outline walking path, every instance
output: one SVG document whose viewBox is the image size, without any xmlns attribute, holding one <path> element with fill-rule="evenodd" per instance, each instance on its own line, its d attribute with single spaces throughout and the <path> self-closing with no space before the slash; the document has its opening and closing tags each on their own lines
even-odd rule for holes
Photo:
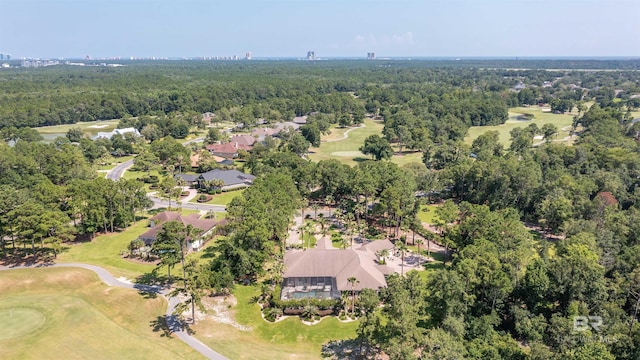
<svg viewBox="0 0 640 360">
<path fill-rule="evenodd" d="M 344 140 L 348 138 L 348 133 L 352 131 L 353 130 L 358 129 L 364 127 L 366 127 L 367 126 L 363 124 L 359 125 L 359 126 L 351 128 L 344 132 L 343 136 L 339 138 L 330 140 L 322 141 L 322 143 L 327 143 L 340 141 Z"/>
<path fill-rule="evenodd" d="M 226 358 L 198 340 L 190 335 L 183 327 L 181 323 L 173 313 L 179 300 L 169 295 L 170 289 L 155 285 L 148 285 L 131 283 L 122 281 L 114 277 L 105 269 L 94 265 L 81 263 L 61 263 L 59 264 L 28 266 L 20 266 L 10 267 L 0 266 L 0 271 L 10 270 L 24 268 L 53 267 L 70 267 L 86 269 L 95 272 L 103 282 L 109 286 L 113 286 L 123 288 L 134 289 L 140 292 L 153 293 L 161 295 L 167 300 L 168 306 L 166 313 L 166 323 L 171 333 L 176 335 L 180 340 L 209 359 L 220 360 L 226 360 Z"/>
</svg>

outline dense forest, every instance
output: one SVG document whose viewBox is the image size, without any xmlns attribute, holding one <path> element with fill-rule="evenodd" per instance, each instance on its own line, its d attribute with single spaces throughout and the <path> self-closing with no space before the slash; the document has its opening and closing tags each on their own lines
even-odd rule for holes
<svg viewBox="0 0 640 360">
<path fill-rule="evenodd" d="M 322 203 L 337 207 L 356 231 L 366 234 L 383 226 L 390 238 L 396 239 L 401 229 L 417 231 L 449 250 L 442 267 L 431 269 L 424 279 L 414 272 L 388 277 L 388 287 L 379 292 L 363 292 L 357 304 L 360 321 L 355 342 L 363 356 L 385 353 L 392 359 L 636 359 L 640 358 L 640 126 L 633 116 L 640 106 L 640 75 L 637 61 L 551 63 L 564 70 L 536 70 L 550 62 L 501 62 L 481 64 L 377 61 L 365 62 L 164 63 L 116 68 L 62 68 L 0 72 L 0 124 L 3 143 L 0 147 L 0 240 L 21 244 L 52 243 L 54 248 L 77 233 L 92 236 L 97 232 L 124 228 L 134 220 L 136 211 L 149 205 L 139 182 L 98 179 L 92 167 L 104 156 L 139 153 L 136 166 L 146 170 L 158 164 L 171 179 L 191 153 L 174 139 L 200 126 L 200 113 L 213 111 L 225 120 L 249 126 L 310 115 L 305 130 L 265 142 L 244 155 L 244 170 L 258 176 L 256 183 L 228 205 L 228 236 L 218 244 L 216 257 L 201 268 L 203 285 L 221 292 L 237 281 L 277 283 L 284 238 L 293 212 L 308 203 Z M 385 123 L 382 133 L 366 140 L 362 149 L 378 160 L 365 160 L 352 167 L 335 159 L 312 162 L 305 157 L 306 150 L 330 124 L 352 125 L 367 116 Z M 468 145 L 463 140 L 470 126 L 504 124 L 511 106 L 547 104 L 553 112 L 575 114 L 571 130 L 577 137 L 571 145 L 544 141 L 534 146 L 535 135 L 550 139 L 558 129 L 551 126 L 514 128 L 509 145 L 501 144 L 497 132 L 487 131 Z M 139 128 L 145 138 L 116 137 L 112 140 L 59 139 L 46 145 L 27 127 L 123 117 L 121 125 Z M 437 233 L 428 233 L 415 218 L 422 204 L 439 201 Z M 421 152 L 423 161 L 399 166 L 387 160 L 393 151 Z M 618 69 L 614 71 L 570 70 L 576 66 Z"/>
<path fill-rule="evenodd" d="M 174 112 L 213 112 L 238 108 L 235 118 L 248 123 L 257 118 L 290 118 L 314 112 L 361 114 L 361 103 L 353 101 L 349 93 L 358 94 L 368 105 L 370 111 L 379 103 L 390 102 L 399 105 L 415 98 L 415 91 L 428 91 L 431 101 L 455 88 L 475 92 L 455 94 L 467 98 L 466 103 L 452 113 L 472 111 L 463 122 L 475 125 L 505 121 L 499 109 L 503 102 L 510 106 L 541 100 L 547 102 L 552 94 L 559 92 L 558 100 L 576 98 L 566 86 L 579 78 L 582 88 L 594 89 L 596 97 L 614 99 L 614 89 L 633 90 L 638 76 L 639 61 L 478 61 L 445 62 L 435 61 L 339 61 L 317 62 L 283 61 L 239 62 L 129 62 L 123 68 L 62 66 L 34 69 L 4 69 L 0 74 L 0 127 L 32 127 L 150 115 L 164 115 Z M 538 86 L 522 95 L 508 91 L 523 81 Z M 553 88 L 542 88 L 545 81 L 554 81 L 559 76 L 564 79 Z M 583 71 L 595 67 L 623 70 L 602 72 Z M 479 100 L 495 110 L 477 109 Z M 558 71 L 537 70 L 547 68 L 565 69 Z M 395 91 L 382 91 L 391 86 Z"/>
</svg>

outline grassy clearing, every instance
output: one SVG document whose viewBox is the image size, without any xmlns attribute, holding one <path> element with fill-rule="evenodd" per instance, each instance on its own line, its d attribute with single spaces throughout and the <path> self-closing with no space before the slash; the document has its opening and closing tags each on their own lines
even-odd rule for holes
<svg viewBox="0 0 640 360">
<path fill-rule="evenodd" d="M 116 119 L 114 120 L 97 121 L 87 122 L 81 122 L 73 124 L 58 125 L 52 126 L 40 127 L 34 128 L 47 140 L 52 141 L 57 137 L 64 137 L 70 128 L 80 128 L 86 136 L 93 137 L 99 132 L 108 132 L 114 130 L 117 126 L 120 120 Z"/>
<path fill-rule="evenodd" d="M 93 264 L 103 267 L 117 277 L 122 276 L 133 279 L 142 274 L 151 272 L 155 266 L 151 264 L 143 264 L 130 261 L 121 257 L 121 252 L 127 249 L 130 242 L 134 240 L 141 234 L 148 230 L 148 221 L 144 220 L 135 224 L 123 232 L 96 236 L 91 242 L 71 245 L 56 259 L 56 262 L 81 262 Z"/>
<path fill-rule="evenodd" d="M 510 143 L 510 132 L 513 128 L 520 127 L 526 127 L 534 123 L 540 128 L 543 124 L 550 123 L 556 125 L 559 131 L 554 140 L 559 140 L 569 136 L 569 132 L 561 129 L 572 126 L 573 116 L 570 114 L 552 114 L 549 110 L 536 106 L 529 107 L 519 107 L 509 109 L 509 119 L 504 125 L 490 126 L 477 126 L 469 128 L 468 134 L 464 141 L 469 144 L 482 134 L 488 131 L 494 130 L 499 132 L 499 141 L 507 147 Z M 530 121 L 522 121 L 517 119 L 524 114 L 531 114 L 535 117 Z M 534 140 L 535 143 L 542 140 Z"/>
<path fill-rule="evenodd" d="M 66 359 L 122 359 L 151 358 L 166 359 L 173 358 L 200 359 L 200 355 L 176 338 L 162 336 L 163 331 L 155 331 L 153 326 L 166 309 L 166 301 L 161 298 L 145 299 L 133 290 L 105 286 L 94 273 L 85 269 L 59 268 L 42 269 L 24 269 L 2 272 L 0 284 L 0 328 L 10 324 L 8 316 L 19 316 L 35 328 L 25 334 L 9 339 L 0 339 L 0 359 L 38 359 L 62 357 Z M 47 319 L 40 323 L 42 315 Z"/>
<path fill-rule="evenodd" d="M 321 359 L 321 345 L 331 340 L 354 338 L 358 322 L 342 323 L 333 317 L 326 318 L 316 325 L 309 326 L 305 325 L 296 317 L 288 318 L 276 323 L 269 323 L 263 320 L 261 316 L 259 306 L 251 299 L 259 294 L 259 288 L 255 286 L 238 286 L 234 292 L 238 302 L 235 308 L 235 316 L 238 323 L 252 327 L 252 331 L 241 331 L 229 325 L 216 323 L 211 320 L 202 321 L 194 327 L 198 339 L 215 349 L 230 359 Z"/>
<path fill-rule="evenodd" d="M 358 149 L 363 144 L 366 137 L 376 134 L 381 134 L 383 126 L 382 122 L 365 119 L 363 127 L 356 128 L 349 132 L 347 138 L 343 140 L 322 143 L 319 148 L 311 148 L 309 158 L 314 161 L 326 160 L 334 158 L 353 166 L 359 159 L 368 159 L 369 157 L 361 153 Z"/>
<path fill-rule="evenodd" d="M 438 219 L 435 213 L 435 209 L 440 206 L 438 205 L 421 205 L 420 210 L 417 215 L 418 219 L 422 222 L 424 222 L 433 225 Z"/>
<path fill-rule="evenodd" d="M 395 163 L 400 166 L 415 162 L 420 163 L 422 163 L 422 156 L 423 156 L 422 152 L 414 152 L 412 153 L 406 153 L 401 155 L 397 154 L 394 154 L 391 159 L 391 162 Z"/>
<path fill-rule="evenodd" d="M 229 191 L 214 195 L 213 194 L 213 199 L 203 204 L 227 205 L 236 197 L 241 195 L 245 189 L 241 189 L 239 190 Z M 197 200 L 199 195 L 189 201 L 189 202 L 194 203 L 199 203 Z"/>
<path fill-rule="evenodd" d="M 322 141 L 325 142 L 330 142 L 338 140 L 343 138 L 345 133 L 351 129 L 355 129 L 352 127 L 338 127 L 340 126 L 334 124 L 330 128 L 331 133 L 327 135 L 323 135 L 322 137 Z"/>
</svg>

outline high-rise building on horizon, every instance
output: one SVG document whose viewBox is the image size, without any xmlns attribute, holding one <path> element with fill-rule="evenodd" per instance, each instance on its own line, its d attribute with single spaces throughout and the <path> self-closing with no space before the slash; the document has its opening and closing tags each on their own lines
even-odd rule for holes
<svg viewBox="0 0 640 360">
<path fill-rule="evenodd" d="M 375 52 L 368 52 L 367 55 L 367 59 L 370 60 L 375 60 L 376 56 Z"/>
<path fill-rule="evenodd" d="M 246 52 L 245 55 L 245 60 L 251 60 L 252 58 L 252 53 L 250 52 Z"/>
<path fill-rule="evenodd" d="M 306 59 L 309 60 L 316 60 L 316 58 L 315 51 L 309 51 L 308 50 Z"/>
</svg>

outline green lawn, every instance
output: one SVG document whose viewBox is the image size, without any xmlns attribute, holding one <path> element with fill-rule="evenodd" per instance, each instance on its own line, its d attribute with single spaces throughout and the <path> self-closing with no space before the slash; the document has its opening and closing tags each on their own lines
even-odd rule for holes
<svg viewBox="0 0 640 360">
<path fill-rule="evenodd" d="M 422 159 L 423 153 L 421 152 L 415 152 L 411 153 L 405 153 L 401 155 L 397 154 L 394 154 L 391 159 L 391 162 L 395 163 L 400 166 L 413 162 L 422 163 Z"/>
<path fill-rule="evenodd" d="M 116 119 L 114 120 L 97 121 L 87 122 L 80 122 L 73 124 L 58 125 L 54 126 L 39 127 L 35 128 L 45 139 L 51 141 L 60 136 L 64 137 L 70 128 L 78 128 L 82 129 L 85 135 L 91 137 L 97 135 L 98 132 L 108 132 L 114 130 L 117 126 L 120 120 Z"/>
<path fill-rule="evenodd" d="M 225 356 L 231 359 L 321 359 L 321 346 L 328 341 L 355 337 L 355 331 L 359 322 L 342 323 L 334 317 L 324 318 L 320 323 L 310 326 L 305 325 L 296 317 L 291 317 L 276 323 L 270 323 L 263 320 L 261 316 L 259 306 L 251 299 L 260 293 L 258 286 L 237 286 L 234 293 L 238 302 L 235 308 L 235 318 L 238 323 L 251 327 L 251 331 L 242 331 L 230 325 L 216 323 L 210 320 L 202 321 L 194 327 L 198 339 L 215 349 Z"/>
<path fill-rule="evenodd" d="M 149 230 L 149 220 L 142 220 L 131 226 L 124 231 L 118 233 L 104 234 L 98 234 L 92 241 L 78 244 L 67 245 L 63 251 L 56 260 L 56 262 L 77 262 L 93 264 L 107 269 L 110 273 L 116 277 L 124 277 L 131 280 L 135 280 L 138 276 L 152 272 L 156 266 L 150 263 L 143 263 L 130 260 L 122 257 L 120 254 L 127 250 L 131 241 L 136 239 L 141 234 Z M 179 274 L 182 270 L 181 264 L 177 264 L 172 270 L 172 274 Z M 180 213 L 186 215 L 200 212 L 195 210 L 184 209 Z M 164 267 L 158 272 L 162 275 L 166 275 L 166 267 Z M 201 252 L 188 255 L 190 256 L 202 257 Z M 218 219 L 224 218 L 224 214 L 218 213 Z"/>
<path fill-rule="evenodd" d="M 568 129 L 572 124 L 573 118 L 573 114 L 554 114 L 537 106 L 509 108 L 509 118 L 505 124 L 494 126 L 477 126 L 469 128 L 468 134 L 464 142 L 470 144 L 480 135 L 488 131 L 495 130 L 499 132 L 499 136 L 500 142 L 506 146 L 510 145 L 510 132 L 513 128 L 520 127 L 526 127 L 535 122 L 540 129 L 545 123 L 550 123 L 555 124 L 559 131 L 554 140 L 559 140 L 563 139 L 569 135 L 569 131 L 561 129 Z M 533 120 L 527 121 L 518 120 L 518 117 L 524 114 L 531 114 L 534 116 Z M 535 144 L 543 140 L 534 140 Z"/>
<path fill-rule="evenodd" d="M 358 150 L 363 144 L 366 137 L 376 134 L 381 134 L 383 126 L 382 122 L 376 121 L 369 119 L 365 119 L 363 127 L 356 128 L 349 132 L 347 139 L 337 141 L 322 143 L 319 148 L 311 148 L 309 158 L 314 161 L 326 160 L 334 158 L 352 166 L 356 163 L 356 159 L 366 159 L 370 157 L 363 154 Z"/>
<path fill-rule="evenodd" d="M 110 163 L 96 166 L 96 170 L 110 170 L 114 168 L 117 165 L 124 162 L 131 160 L 135 158 L 135 156 L 131 155 L 127 156 L 119 157 L 112 157 Z"/>
<path fill-rule="evenodd" d="M 336 124 L 330 126 L 330 134 L 324 135 L 322 137 L 322 141 L 325 142 L 329 142 L 334 141 L 340 139 L 344 136 L 345 132 L 349 131 L 350 129 L 354 129 L 354 127 L 340 127 Z"/>
<path fill-rule="evenodd" d="M 362 154 L 359 149 L 363 144 L 366 137 L 373 135 L 382 135 L 382 130 L 384 126 L 382 122 L 369 119 L 365 119 L 363 127 L 357 128 L 344 128 L 332 127 L 331 134 L 322 136 L 322 142 L 319 148 L 311 148 L 308 156 L 311 160 L 316 161 L 331 159 L 336 159 L 351 166 L 355 165 L 359 161 L 371 159 L 370 156 Z M 399 155 L 397 154 L 393 155 L 391 161 L 399 165 L 402 165 L 413 162 L 422 162 L 422 152 L 416 152 Z M 337 140 L 343 137 L 346 131 L 349 131 L 347 139 Z M 396 147 L 395 151 L 399 150 Z"/>
<path fill-rule="evenodd" d="M 143 264 L 130 261 L 121 257 L 120 254 L 127 249 L 130 242 L 149 229 L 147 220 L 143 220 L 135 224 L 123 232 L 96 236 L 91 242 L 71 245 L 56 259 L 56 262 L 81 262 L 93 264 L 103 267 L 117 277 L 122 276 L 133 279 L 142 274 L 151 272 L 155 266 L 151 264 Z"/>
<path fill-rule="evenodd" d="M 166 310 L 166 302 L 163 298 L 146 299 L 133 290 L 110 287 L 101 282 L 95 273 L 84 269 L 64 268 L 22 269 L 2 272 L 0 284 L 0 359 L 45 359 L 49 358 L 80 359 L 137 359 L 146 358 L 169 359 L 201 359 L 201 355 L 176 338 L 162 336 L 163 331 L 154 331 L 153 325 Z"/>
<path fill-rule="evenodd" d="M 417 215 L 418 219 L 422 222 L 424 222 L 430 224 L 434 224 L 437 220 L 437 218 L 435 214 L 435 209 L 440 205 L 421 205 L 420 210 Z"/>
<path fill-rule="evenodd" d="M 224 192 L 220 194 L 213 195 L 213 199 L 205 203 L 206 204 L 224 205 L 228 205 L 234 198 L 242 194 L 245 189 L 239 189 L 239 190 Z M 194 203 L 198 203 L 197 199 L 198 199 L 199 195 L 189 201 L 189 202 Z"/>
</svg>

